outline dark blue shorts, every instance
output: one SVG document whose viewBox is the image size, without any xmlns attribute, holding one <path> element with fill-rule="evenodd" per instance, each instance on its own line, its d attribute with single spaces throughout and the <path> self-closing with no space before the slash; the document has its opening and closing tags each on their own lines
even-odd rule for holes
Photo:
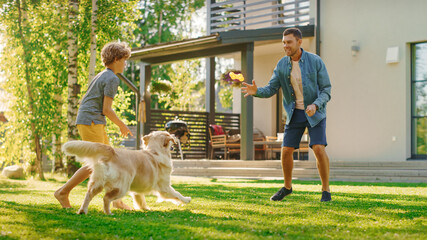
<svg viewBox="0 0 427 240">
<path fill-rule="evenodd" d="M 291 120 L 289 124 L 285 125 L 285 129 L 284 134 L 282 146 L 291 147 L 298 149 L 299 148 L 300 142 L 306 128 L 308 128 L 309 138 L 310 136 L 310 144 L 309 142 L 310 149 L 313 145 L 317 144 L 327 146 L 326 133 L 326 118 L 322 120 L 315 126 L 311 127 L 305 115 L 304 110 L 295 109 Z"/>
</svg>

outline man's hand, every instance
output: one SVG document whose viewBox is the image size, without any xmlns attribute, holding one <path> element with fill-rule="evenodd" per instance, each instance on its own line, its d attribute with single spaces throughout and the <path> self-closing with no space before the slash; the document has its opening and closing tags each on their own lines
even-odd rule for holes
<svg viewBox="0 0 427 240">
<path fill-rule="evenodd" d="M 317 107 L 316 106 L 315 104 L 310 104 L 312 105 L 308 105 L 305 111 L 306 111 L 307 115 L 310 117 L 312 117 L 316 112 Z"/>
<path fill-rule="evenodd" d="M 254 79 L 252 82 L 252 85 L 245 82 L 243 82 L 241 83 L 245 86 L 240 89 L 242 89 L 242 93 L 245 93 L 244 97 L 246 97 L 250 95 L 255 95 L 257 91 L 257 84 L 256 86 Z"/>
</svg>

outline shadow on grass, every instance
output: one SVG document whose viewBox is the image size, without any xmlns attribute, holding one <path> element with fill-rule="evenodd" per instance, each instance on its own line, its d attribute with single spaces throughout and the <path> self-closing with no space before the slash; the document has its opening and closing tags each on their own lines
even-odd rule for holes
<svg viewBox="0 0 427 240">
<path fill-rule="evenodd" d="M 16 179 L 14 179 L 15 181 L 13 182 L 6 180 L 0 180 L 0 188 L 6 188 L 8 189 L 13 188 L 22 188 L 26 186 L 26 184 L 24 183 L 18 182 L 14 182 L 17 180 Z"/>
<path fill-rule="evenodd" d="M 226 186 L 222 181 L 208 185 L 202 185 L 182 183 L 172 185 L 185 196 L 194 198 L 190 204 L 178 207 L 167 203 L 153 204 L 150 197 L 147 204 L 155 210 L 141 212 L 137 211 L 113 210 L 114 216 L 105 215 L 99 205 L 90 205 L 88 215 L 76 215 L 77 209 L 68 210 L 62 209 L 56 204 L 42 204 L 46 191 L 22 190 L 22 185 L 11 185 L 9 189 L 3 189 L 0 194 L 17 194 L 14 187 L 21 195 L 13 201 L 8 200 L 0 201 L 0 223 L 10 228 L 26 230 L 19 233 L 21 237 L 5 236 L 9 239 L 128 239 L 197 239 L 259 239 L 271 236 L 275 239 L 288 238 L 292 239 L 365 238 L 380 238 L 386 234 L 396 234 L 403 238 L 401 234 L 426 234 L 424 227 L 425 222 L 427 197 L 412 195 L 350 193 L 333 193 L 333 202 L 320 203 L 320 192 L 304 191 L 296 191 L 281 202 L 273 202 L 268 199 L 278 188 Z M 19 201 L 29 197 L 40 200 L 27 204 Z M 360 221 L 367 226 L 360 226 Z"/>
<path fill-rule="evenodd" d="M 72 210 L 59 209 L 51 204 L 34 206 L 25 204 L 21 204 L 14 202 L 0 201 L 0 206 L 7 208 L 11 208 L 24 214 L 27 221 L 19 223 L 19 227 L 32 229 L 35 233 L 28 233 L 24 238 L 32 238 L 75 239 L 188 239 L 192 237 L 195 239 L 216 238 L 221 234 L 225 233 L 230 234 L 241 234 L 246 235 L 251 238 L 255 238 L 261 232 L 253 233 L 248 233 L 247 227 L 236 222 L 235 219 L 227 217 L 217 217 L 211 216 L 201 213 L 194 213 L 189 210 L 149 211 L 143 212 L 119 210 L 115 210 L 115 215 L 106 215 L 102 212 L 93 210 L 87 215 L 77 215 Z M 263 234 L 269 234 L 268 229 Z"/>
<path fill-rule="evenodd" d="M 332 181 L 331 180 L 330 185 L 343 186 L 374 186 L 397 187 L 427 187 L 427 183 L 404 183 L 392 182 L 388 183 L 382 182 L 358 182 L 336 181 Z M 249 180 L 251 179 L 243 180 L 230 180 L 224 179 L 226 180 L 213 179 L 212 183 L 213 182 L 224 183 L 258 183 L 279 184 L 283 184 L 283 180 Z M 291 182 L 295 184 L 306 185 L 319 185 L 321 184 L 320 180 L 316 181 L 308 180 L 294 180 Z"/>
<path fill-rule="evenodd" d="M 358 193 L 332 193 L 333 201 L 328 203 L 320 203 L 321 192 L 301 191 L 295 191 L 283 200 L 278 202 L 268 200 L 278 189 L 274 188 L 235 187 L 229 187 L 221 185 L 197 187 L 184 184 L 175 184 L 174 186 L 178 191 L 187 196 L 192 196 L 208 200 L 229 202 L 230 209 L 233 208 L 233 203 L 237 204 L 241 203 L 252 204 L 255 208 L 261 206 L 274 206 L 286 204 L 293 204 L 310 206 L 318 210 L 326 206 L 328 209 L 351 212 L 358 211 L 369 213 L 373 211 L 382 212 L 385 208 L 389 213 L 389 217 L 397 219 L 402 218 L 412 219 L 417 217 L 421 217 L 427 215 L 427 197 L 415 195 L 410 195 Z M 259 212 L 255 211 L 256 215 Z"/>
<path fill-rule="evenodd" d="M 48 182 L 56 183 L 65 184 L 68 180 L 69 179 L 65 180 L 58 180 L 54 178 L 49 178 L 45 180 Z M 87 185 L 89 181 L 89 179 L 87 179 L 85 180 L 78 185 L 84 186 L 88 186 Z"/>
</svg>

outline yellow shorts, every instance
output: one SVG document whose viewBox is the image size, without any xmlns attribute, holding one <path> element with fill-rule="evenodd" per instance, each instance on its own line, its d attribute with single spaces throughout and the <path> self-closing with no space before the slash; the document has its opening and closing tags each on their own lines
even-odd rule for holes
<svg viewBox="0 0 427 240">
<path fill-rule="evenodd" d="M 106 126 L 102 124 L 95 124 L 92 122 L 90 126 L 88 125 L 78 124 L 77 127 L 79 133 L 82 139 L 82 140 L 86 141 L 102 143 L 109 145 L 109 142 L 108 137 L 106 131 Z"/>
</svg>

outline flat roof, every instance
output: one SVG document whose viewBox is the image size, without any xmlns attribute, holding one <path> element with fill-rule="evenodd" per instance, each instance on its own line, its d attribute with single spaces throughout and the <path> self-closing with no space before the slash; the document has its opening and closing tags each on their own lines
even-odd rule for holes
<svg viewBox="0 0 427 240">
<path fill-rule="evenodd" d="M 130 60 L 138 60 L 150 64 L 158 64 L 182 60 L 196 58 L 210 57 L 233 52 L 244 50 L 246 46 L 246 44 L 261 41 L 278 40 L 282 39 L 282 35 L 285 28 L 279 27 L 269 28 L 250 30 L 240 30 L 221 32 L 206 36 L 178 41 L 156 44 L 132 49 Z M 308 25 L 306 26 L 297 26 L 302 31 L 303 37 L 313 37 L 315 33 L 315 25 Z"/>
</svg>

